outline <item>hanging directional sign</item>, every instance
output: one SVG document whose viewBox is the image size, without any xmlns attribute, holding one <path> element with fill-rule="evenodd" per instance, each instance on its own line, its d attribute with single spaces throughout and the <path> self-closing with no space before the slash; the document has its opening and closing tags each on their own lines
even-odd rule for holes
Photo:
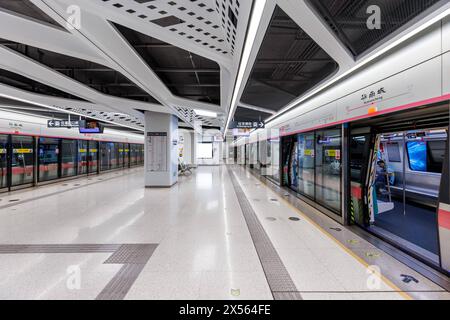
<svg viewBox="0 0 450 320">
<path fill-rule="evenodd" d="M 258 129 L 266 127 L 263 121 L 231 121 L 230 124 L 229 129 Z"/>
<path fill-rule="evenodd" d="M 64 120 L 57 120 L 51 119 L 53 120 L 48 120 L 47 125 L 48 128 L 63 128 L 80 127 L 80 122 L 84 122 L 82 121 L 77 121 L 79 120 L 74 121 Z"/>
</svg>

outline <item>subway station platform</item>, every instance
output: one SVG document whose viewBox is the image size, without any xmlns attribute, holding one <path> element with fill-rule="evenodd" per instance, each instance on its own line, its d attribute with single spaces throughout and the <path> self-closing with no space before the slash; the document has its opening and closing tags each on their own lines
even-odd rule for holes
<svg viewBox="0 0 450 320">
<path fill-rule="evenodd" d="M 143 168 L 137 168 L 114 172 L 91 178 L 83 178 L 0 196 L 0 288 L 0 299 L 244 299 L 248 300 L 299 299 L 450 299 L 450 293 L 444 289 L 327 217 L 300 210 L 296 204 L 267 183 L 256 178 L 249 170 L 233 165 L 197 167 L 191 175 L 181 177 L 175 187 L 144 189 Z M 414 281 L 406 282 L 403 275 L 413 277 Z"/>
<path fill-rule="evenodd" d="M 356 300 L 450 300 L 450 0 L 0 0 L 0 303 L 15 305 L 15 300 L 77 300 L 76 309 L 84 312 L 83 304 L 118 307 L 129 318 L 130 305 L 142 305 L 153 313 L 161 310 L 166 317 L 187 318 L 249 316 L 274 317 L 290 306 L 296 315 L 303 315 L 308 304 L 317 312 L 365 314 L 375 311 L 383 316 L 385 308 L 371 303 L 360 313 L 354 310 Z M 340 300 L 335 307 L 321 307 L 303 300 Z M 92 303 L 96 300 L 114 300 L 112 304 Z M 15 311 L 35 309 L 13 307 Z M 399 307 L 404 313 L 412 308 Z"/>
</svg>

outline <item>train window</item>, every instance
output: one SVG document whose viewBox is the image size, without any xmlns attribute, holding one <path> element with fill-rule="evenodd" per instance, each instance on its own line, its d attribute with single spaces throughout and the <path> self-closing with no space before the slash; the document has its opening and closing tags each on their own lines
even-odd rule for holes
<svg viewBox="0 0 450 320">
<path fill-rule="evenodd" d="M 442 167 L 443 162 L 445 154 L 445 141 L 411 141 L 407 143 L 407 149 L 409 164 L 410 169 L 414 171 L 427 172 L 441 173 Z"/>
<path fill-rule="evenodd" d="M 442 172 L 442 168 L 445 156 L 446 146 L 446 141 L 429 141 L 428 144 L 428 160 L 429 158 L 428 166 L 428 170 L 432 172 Z"/>
<path fill-rule="evenodd" d="M 410 169 L 414 171 L 418 171 L 427 172 L 427 143 L 422 141 L 411 141 L 407 143 L 407 149 Z"/>
<path fill-rule="evenodd" d="M 399 148 L 399 144 L 396 142 L 392 143 L 386 143 L 386 148 L 388 155 L 389 162 L 401 162 L 401 157 Z"/>
</svg>

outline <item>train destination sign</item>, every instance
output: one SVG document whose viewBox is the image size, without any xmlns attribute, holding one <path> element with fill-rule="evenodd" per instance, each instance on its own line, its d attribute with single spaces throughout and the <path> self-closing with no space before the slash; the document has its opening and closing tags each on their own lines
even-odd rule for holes
<svg viewBox="0 0 450 320">
<path fill-rule="evenodd" d="M 265 127 L 265 125 L 263 121 L 232 121 L 231 120 L 229 129 L 261 129 Z"/>
<path fill-rule="evenodd" d="M 80 121 L 76 120 L 77 121 L 61 120 L 48 120 L 47 125 L 48 128 L 65 128 L 80 127 Z"/>
</svg>

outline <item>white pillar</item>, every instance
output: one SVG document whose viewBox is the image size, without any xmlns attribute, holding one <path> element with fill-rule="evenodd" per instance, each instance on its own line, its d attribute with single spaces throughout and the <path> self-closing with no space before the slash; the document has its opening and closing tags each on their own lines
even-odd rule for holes
<svg viewBox="0 0 450 320">
<path fill-rule="evenodd" d="M 145 187 L 172 187 L 178 180 L 178 118 L 171 114 L 145 111 Z"/>
</svg>

